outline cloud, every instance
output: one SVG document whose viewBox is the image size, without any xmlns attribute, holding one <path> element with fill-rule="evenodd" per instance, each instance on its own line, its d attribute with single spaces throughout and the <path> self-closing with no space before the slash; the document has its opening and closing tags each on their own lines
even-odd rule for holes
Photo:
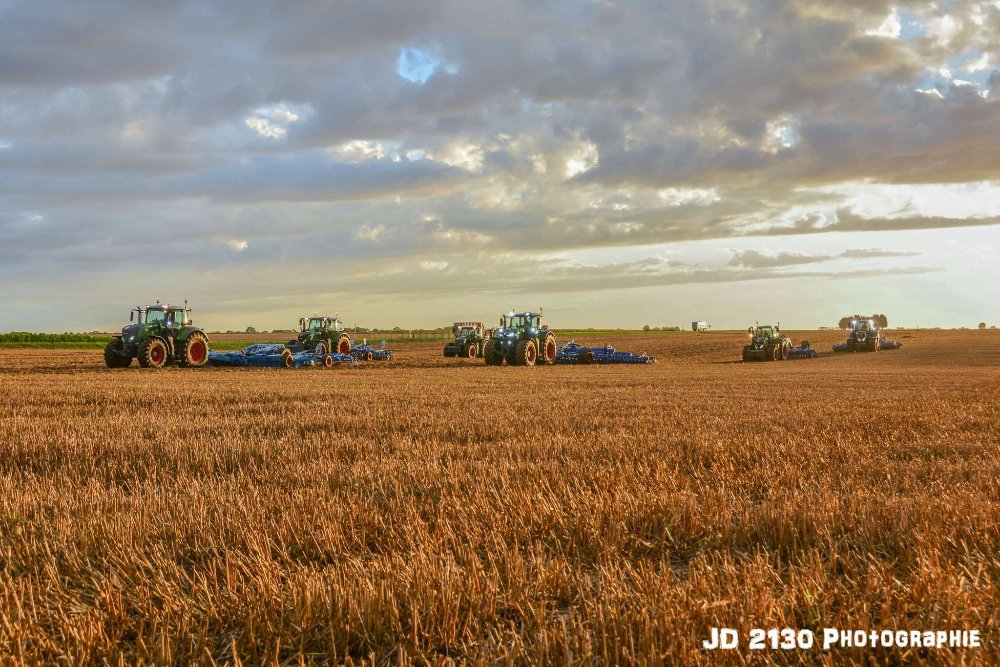
<svg viewBox="0 0 1000 667">
<path fill-rule="evenodd" d="M 866 259 L 912 257 L 917 256 L 921 253 L 892 251 L 877 249 L 851 249 L 835 254 L 816 254 L 793 252 L 767 252 L 751 249 L 734 252 L 729 266 L 751 269 L 786 267 L 835 261 L 845 259 Z"/>
<path fill-rule="evenodd" d="M 280 3 L 159 3 L 140 15 L 115 2 L 57 0 L 51 3 L 14 3 L 0 8 L 0 252 L 4 277 L 32 287 L 43 269 L 69 283 L 78 271 L 113 274 L 119 258 L 138 257 L 153 271 L 183 265 L 199 275 L 220 265 L 280 273 L 299 261 L 361 261 L 400 272 L 400 289 L 432 287 L 439 273 L 505 264 L 507 254 L 538 258 L 576 250 L 611 252 L 657 244 L 713 242 L 720 253 L 745 238 L 815 235 L 844 238 L 838 248 L 867 246 L 861 234 L 887 231 L 912 244 L 925 229 L 973 229 L 1000 224 L 995 190 L 1000 166 L 1000 71 L 996 70 L 1000 11 L 992 2 L 955 3 L 830 0 L 582 3 L 566 0 L 545 3 L 351 0 L 332 6 Z M 733 265 L 704 269 L 657 264 L 541 267 L 552 285 L 690 284 L 702 280 L 742 280 L 896 257 L 766 248 L 729 256 Z M 484 278 L 497 291 L 532 282 L 512 264 L 510 274 Z M 446 272 L 421 269 L 421 262 L 448 262 Z M 454 257 L 465 253 L 477 259 L 470 268 Z"/>
</svg>

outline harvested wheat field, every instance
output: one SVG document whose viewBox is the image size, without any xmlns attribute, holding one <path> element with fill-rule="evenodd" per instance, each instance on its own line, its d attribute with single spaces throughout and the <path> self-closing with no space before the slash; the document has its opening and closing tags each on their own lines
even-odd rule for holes
<svg viewBox="0 0 1000 667">
<path fill-rule="evenodd" d="M 741 664 L 748 662 L 996 663 L 1000 655 L 1000 331 L 895 331 L 903 350 L 761 364 L 738 363 L 743 336 L 730 334 L 624 336 L 612 344 L 660 356 L 657 366 L 486 368 L 481 360 L 443 359 L 437 343 L 398 347 L 397 361 L 334 369 L 105 370 L 99 351 L 1 350 L 0 355 L 0 662 L 33 663 L 447 663 Z M 982 649 L 749 650 L 745 633 L 737 651 L 703 651 L 710 627 L 751 628 L 981 630 Z M 803 335 L 824 351 L 843 337 L 839 331 Z"/>
</svg>

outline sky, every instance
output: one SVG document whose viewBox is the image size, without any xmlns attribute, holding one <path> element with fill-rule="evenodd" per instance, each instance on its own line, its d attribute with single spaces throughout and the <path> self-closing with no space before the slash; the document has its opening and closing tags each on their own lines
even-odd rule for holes
<svg viewBox="0 0 1000 667">
<path fill-rule="evenodd" d="M 832 326 L 845 314 L 886 313 L 891 326 L 1000 326 L 1000 2 L 837 0 L 562 1 L 343 0 L 336 2 L 0 1 L 0 331 L 103 331 L 119 329 L 135 304 L 189 300 L 197 324 L 211 330 L 295 328 L 302 315 L 339 313 L 347 324 L 371 327 L 437 327 L 458 320 L 494 321 L 502 311 L 542 308 L 552 328 L 670 326 L 704 319 L 718 329 L 779 320 L 785 328 Z"/>
</svg>

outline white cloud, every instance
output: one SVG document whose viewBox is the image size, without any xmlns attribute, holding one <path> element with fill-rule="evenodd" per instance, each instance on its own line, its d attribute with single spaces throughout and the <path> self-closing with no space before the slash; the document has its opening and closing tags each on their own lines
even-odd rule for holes
<svg viewBox="0 0 1000 667">
<path fill-rule="evenodd" d="M 448 268 L 449 265 L 448 262 L 442 261 L 421 261 L 419 264 L 420 268 L 427 271 L 442 271 Z"/>
<path fill-rule="evenodd" d="M 385 226 L 380 224 L 372 226 L 365 224 L 360 227 L 355 234 L 355 238 L 359 240 L 373 242 L 378 242 L 386 230 Z"/>
<path fill-rule="evenodd" d="M 283 102 L 272 106 L 259 108 L 250 116 L 245 119 L 245 124 L 263 137 L 273 139 L 281 139 L 286 136 L 288 126 L 301 120 L 307 114 L 311 113 L 311 108 L 307 105 L 294 109 Z"/>
<path fill-rule="evenodd" d="M 248 242 L 244 240 L 233 239 L 228 241 L 227 244 L 233 251 L 240 252 L 246 250 L 249 246 Z"/>
<path fill-rule="evenodd" d="M 386 148 L 381 142 L 361 139 L 356 139 L 341 144 L 328 150 L 330 154 L 342 160 L 350 162 L 359 162 L 371 159 L 383 159 L 386 155 Z"/>
<path fill-rule="evenodd" d="M 902 26 L 898 9 L 894 9 L 877 28 L 867 31 L 866 35 L 897 39 L 901 36 Z"/>
<path fill-rule="evenodd" d="M 598 149 L 596 145 L 588 141 L 577 141 L 577 145 L 574 151 L 572 151 L 566 160 L 564 172 L 566 180 L 578 175 L 586 172 L 598 165 L 599 161 Z"/>
<path fill-rule="evenodd" d="M 660 199 L 668 206 L 675 207 L 686 205 L 691 205 L 704 206 L 718 202 L 722 200 L 716 188 L 666 188 L 658 191 L 657 193 Z"/>
</svg>

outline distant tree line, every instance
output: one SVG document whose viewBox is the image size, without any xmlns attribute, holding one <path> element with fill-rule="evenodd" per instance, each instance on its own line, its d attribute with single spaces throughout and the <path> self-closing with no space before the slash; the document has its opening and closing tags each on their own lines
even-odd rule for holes
<svg viewBox="0 0 1000 667">
<path fill-rule="evenodd" d="M 864 315 L 856 315 L 846 316 L 840 319 L 838 326 L 838 328 L 843 329 L 849 328 L 852 320 L 864 320 L 871 319 L 881 328 L 888 328 L 888 321 L 886 315 L 882 314 Z"/>
<path fill-rule="evenodd" d="M 105 343 L 109 340 L 108 336 L 68 333 L 57 334 L 41 333 L 17 332 L 0 334 L 0 343 Z"/>
</svg>

